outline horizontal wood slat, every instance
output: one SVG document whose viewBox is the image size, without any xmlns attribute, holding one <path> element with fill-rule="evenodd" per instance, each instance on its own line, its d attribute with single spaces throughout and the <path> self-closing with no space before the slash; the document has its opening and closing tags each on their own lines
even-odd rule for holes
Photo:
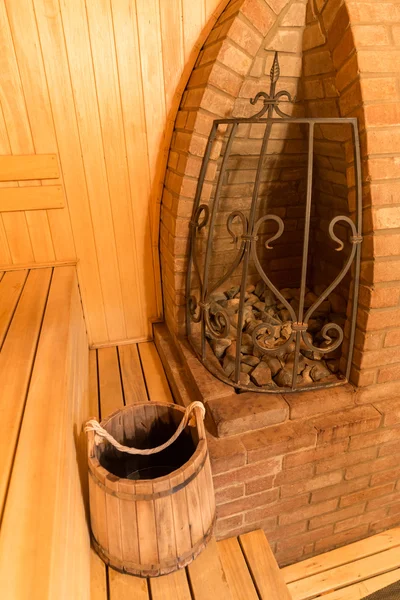
<svg viewBox="0 0 400 600">
<path fill-rule="evenodd" d="M 35 210 L 52 209 L 56 209 L 63 208 L 65 204 L 63 191 L 61 186 L 38 186 L 36 187 L 8 188 L 3 188 L 0 192 L 0 212 L 9 212 Z"/>
<path fill-rule="evenodd" d="M 16 181 L 42 179 L 55 179 L 60 176 L 57 158 L 56 154 L 39 154 L 35 155 L 12 155 L 0 156 L 0 181 Z"/>
</svg>

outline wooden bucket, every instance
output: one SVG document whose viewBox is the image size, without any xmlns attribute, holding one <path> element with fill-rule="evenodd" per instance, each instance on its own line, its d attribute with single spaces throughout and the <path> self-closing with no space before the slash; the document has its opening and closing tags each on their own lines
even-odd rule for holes
<svg viewBox="0 0 400 600">
<path fill-rule="evenodd" d="M 170 464 L 164 469 L 173 471 L 155 478 L 142 479 L 143 474 L 147 475 L 154 467 L 143 467 L 146 463 L 116 450 L 108 441 L 100 440 L 93 431 L 89 431 L 88 448 L 89 485 L 92 540 L 96 550 L 105 563 L 120 571 L 143 577 L 167 574 L 189 564 L 205 547 L 213 532 L 215 520 L 215 499 L 201 407 L 194 407 L 196 427 L 187 427 L 170 448 L 173 456 L 186 461 L 177 468 Z M 177 405 L 147 402 L 128 406 L 114 413 L 100 424 L 121 444 L 138 448 L 151 448 L 167 441 L 175 430 L 184 416 L 186 410 Z M 157 460 L 164 470 L 162 452 Z"/>
</svg>

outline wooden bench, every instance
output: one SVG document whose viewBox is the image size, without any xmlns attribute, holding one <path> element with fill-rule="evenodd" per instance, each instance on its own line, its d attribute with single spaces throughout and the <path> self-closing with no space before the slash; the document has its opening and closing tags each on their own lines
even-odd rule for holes
<svg viewBox="0 0 400 600">
<path fill-rule="evenodd" d="M 400 580 L 400 528 L 395 528 L 315 557 L 284 568 L 281 572 L 292 596 L 293 600 L 309 600 L 322 596 L 324 600 L 353 600 L 360 599 L 395 582 Z"/>
<path fill-rule="evenodd" d="M 90 595 L 90 546 L 85 501 L 87 480 L 82 423 L 88 416 L 88 345 L 74 266 L 8 272 L 2 274 L 0 284 L 0 504 L 2 519 L 0 534 L 0 588 L 2 597 L 15 600 L 88 599 Z"/>
</svg>

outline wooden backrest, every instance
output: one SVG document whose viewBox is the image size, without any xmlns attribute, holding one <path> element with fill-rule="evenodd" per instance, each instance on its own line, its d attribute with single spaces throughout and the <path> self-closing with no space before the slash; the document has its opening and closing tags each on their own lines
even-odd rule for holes
<svg viewBox="0 0 400 600">
<path fill-rule="evenodd" d="M 17 600 L 89 599 L 90 595 L 90 544 L 86 510 L 86 463 L 82 430 L 82 423 L 88 416 L 88 346 L 76 276 L 75 267 L 60 267 L 53 270 L 30 381 L 4 511 L 0 534 L 0 587 L 2 597 Z M 8 372 L 18 379 L 20 366 L 17 359 L 8 364 Z"/>
</svg>

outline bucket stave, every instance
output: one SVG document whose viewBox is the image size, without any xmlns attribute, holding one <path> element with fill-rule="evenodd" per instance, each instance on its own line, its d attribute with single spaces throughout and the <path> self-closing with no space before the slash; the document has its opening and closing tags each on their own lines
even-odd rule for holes
<svg viewBox="0 0 400 600">
<path fill-rule="evenodd" d="M 192 445 L 188 460 L 164 476 L 153 479 L 130 479 L 114 474 L 102 465 L 113 464 L 106 457 L 118 458 L 122 453 L 114 450 L 106 440 L 97 445 L 95 433 L 90 430 L 88 442 L 89 488 L 92 537 L 95 548 L 105 562 L 120 571 L 145 577 L 163 575 L 183 567 L 190 563 L 203 549 L 212 535 L 215 519 L 215 501 L 202 412 L 195 406 L 196 428 L 187 426 L 181 436 L 186 437 Z M 161 433 L 164 427 L 168 438 L 172 428 L 176 429 L 186 412 L 179 405 L 147 403 L 128 406 L 114 413 L 100 425 L 122 444 L 145 448 L 154 446 L 154 431 Z M 133 474 L 147 473 L 150 467 L 146 466 Z M 187 458 L 181 444 L 178 448 L 183 457 Z"/>
</svg>

